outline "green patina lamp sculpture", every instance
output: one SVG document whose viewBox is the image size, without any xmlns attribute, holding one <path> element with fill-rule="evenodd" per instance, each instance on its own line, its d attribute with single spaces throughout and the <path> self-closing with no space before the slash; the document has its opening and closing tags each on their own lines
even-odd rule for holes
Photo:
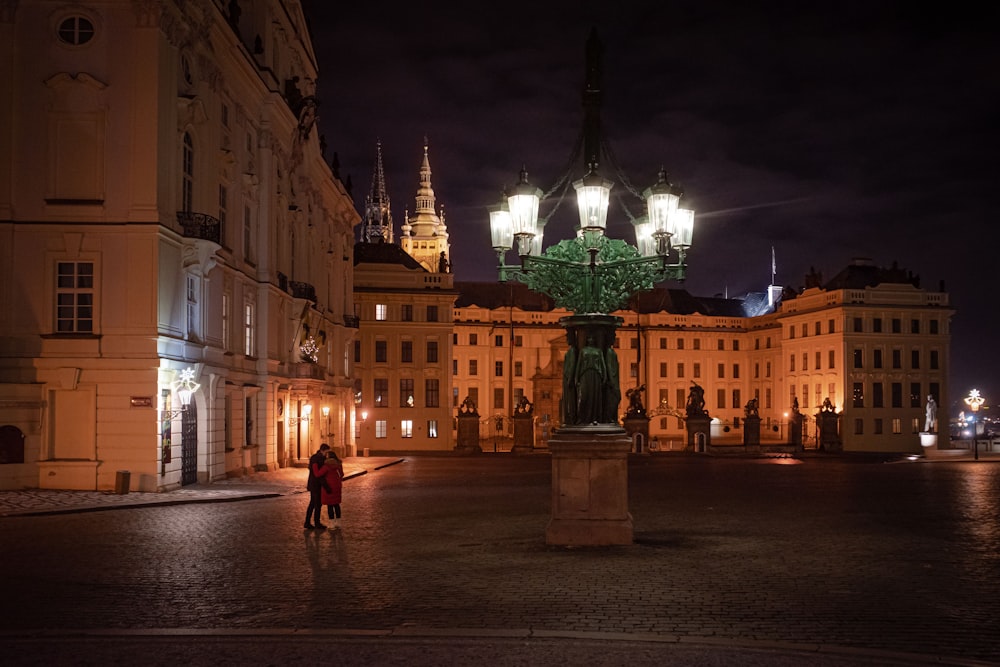
<svg viewBox="0 0 1000 667">
<path fill-rule="evenodd" d="M 568 350 L 564 361 L 561 418 L 562 427 L 616 426 L 620 392 L 617 358 L 613 346 L 616 330 L 623 320 L 609 314 L 626 307 L 634 294 L 669 279 L 684 280 L 686 269 L 686 254 L 692 240 L 694 211 L 679 207 L 682 190 L 668 182 L 666 173 L 661 168 L 657 183 L 645 190 L 646 215 L 632 219 L 636 236 L 636 246 L 605 236 L 612 182 L 599 175 L 600 139 L 599 44 L 593 32 L 587 46 L 587 78 L 584 93 L 584 137 L 586 175 L 572 184 L 576 190 L 580 221 L 576 236 L 542 250 L 543 230 L 547 220 L 538 216 L 542 191 L 528 182 L 526 170 L 522 168 L 519 181 L 501 204 L 490 211 L 492 245 L 497 254 L 499 281 L 520 280 L 532 290 L 551 297 L 556 306 L 570 310 L 575 314 L 559 320 L 567 332 Z M 521 263 L 506 265 L 506 253 L 515 246 Z M 626 189 L 638 196 L 623 178 Z"/>
</svg>

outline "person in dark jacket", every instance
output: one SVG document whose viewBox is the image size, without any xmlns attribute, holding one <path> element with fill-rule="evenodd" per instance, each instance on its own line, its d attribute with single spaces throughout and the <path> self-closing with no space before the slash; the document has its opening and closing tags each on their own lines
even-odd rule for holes
<svg viewBox="0 0 1000 667">
<path fill-rule="evenodd" d="M 305 518 L 304 528 L 308 530 L 314 529 L 325 530 L 326 526 L 321 523 L 322 498 L 321 500 L 323 469 L 330 448 L 328 444 L 323 443 L 315 454 L 309 458 L 308 467 L 307 489 L 310 495 L 310 499 Z"/>
<path fill-rule="evenodd" d="M 325 484 L 321 484 L 322 490 L 321 494 L 322 504 L 326 506 L 331 528 L 338 529 L 341 517 L 342 483 L 344 472 L 342 462 L 335 452 L 331 450 L 324 465 L 324 476 Z"/>
</svg>

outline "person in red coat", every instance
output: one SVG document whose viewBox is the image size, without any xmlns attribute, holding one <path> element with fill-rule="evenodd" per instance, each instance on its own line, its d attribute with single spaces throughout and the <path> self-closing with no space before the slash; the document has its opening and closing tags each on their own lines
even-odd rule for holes
<svg viewBox="0 0 1000 667">
<path fill-rule="evenodd" d="M 342 483 L 344 473 L 342 462 L 334 451 L 330 450 L 321 471 L 323 480 L 321 498 L 322 504 L 327 506 L 327 511 L 332 527 L 339 528 L 339 522 L 341 517 Z"/>
</svg>

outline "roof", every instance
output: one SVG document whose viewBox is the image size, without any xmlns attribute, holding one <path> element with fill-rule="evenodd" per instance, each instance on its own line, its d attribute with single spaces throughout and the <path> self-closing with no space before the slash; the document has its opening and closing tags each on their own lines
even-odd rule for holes
<svg viewBox="0 0 1000 667">
<path fill-rule="evenodd" d="M 396 264 L 411 269 L 417 269 L 427 272 L 423 266 L 396 244 L 385 242 L 376 242 L 372 243 L 360 242 L 354 245 L 354 266 L 361 264 Z"/>
</svg>

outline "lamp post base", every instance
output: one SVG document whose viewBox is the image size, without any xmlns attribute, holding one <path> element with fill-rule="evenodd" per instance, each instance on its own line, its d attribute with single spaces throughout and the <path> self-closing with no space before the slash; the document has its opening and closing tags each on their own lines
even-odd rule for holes
<svg viewBox="0 0 1000 667">
<path fill-rule="evenodd" d="M 627 457 L 631 447 L 631 441 L 624 430 L 616 425 L 599 425 L 590 427 L 558 429 L 549 441 L 549 447 L 552 457 L 552 515 L 546 531 L 546 543 L 550 545 L 575 546 L 595 546 L 628 545 L 633 543 L 633 521 L 628 509 Z"/>
</svg>

